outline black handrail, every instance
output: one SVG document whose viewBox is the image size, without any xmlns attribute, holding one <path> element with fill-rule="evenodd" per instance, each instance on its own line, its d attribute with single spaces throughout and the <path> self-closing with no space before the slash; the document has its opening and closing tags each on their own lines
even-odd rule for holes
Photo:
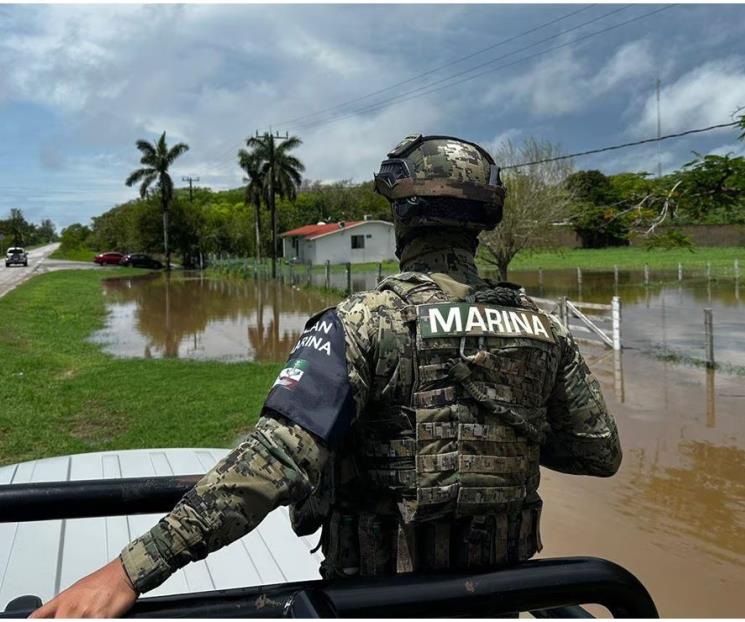
<svg viewBox="0 0 745 622">
<path fill-rule="evenodd" d="M 183 495 L 201 479 L 202 475 L 185 475 L 135 478 L 84 480 L 4 485 L 0 486 L 0 522 L 19 522 L 43 520 L 155 513 L 169 511 Z"/>
<path fill-rule="evenodd" d="M 129 618 L 173 617 L 212 618 L 235 617 L 252 618 L 279 617 L 292 613 L 292 599 L 301 593 L 298 613 L 308 616 L 373 617 L 494 617 L 520 611 L 544 610 L 593 603 L 606 607 L 614 617 L 657 618 L 658 612 L 648 592 L 632 574 L 614 563 L 597 558 L 573 557 L 533 560 L 489 573 L 475 574 L 404 575 L 369 579 L 345 579 L 334 582 L 314 581 L 140 599 L 129 613 Z M 26 617 L 28 610 L 0 614 L 0 618 Z"/>
<path fill-rule="evenodd" d="M 351 579 L 330 583 L 319 581 L 141 599 L 130 613 L 134 617 L 280 617 L 286 609 L 292 614 L 292 598 L 297 595 L 294 612 L 302 610 L 308 615 L 330 616 L 335 612 L 344 617 L 382 617 L 495 616 L 518 611 L 535 611 L 539 617 L 554 617 L 556 608 L 592 603 L 603 605 L 616 617 L 657 617 L 657 611 L 647 591 L 631 573 L 611 562 L 595 558 L 558 558 L 531 561 L 490 573 L 465 575 L 405 575 L 367 579 Z M 0 486 L 0 522 L 11 522 L 166 512 L 200 479 L 200 475 L 75 481 Z M 0 617 L 24 617 L 23 612 L 10 612 Z"/>
</svg>

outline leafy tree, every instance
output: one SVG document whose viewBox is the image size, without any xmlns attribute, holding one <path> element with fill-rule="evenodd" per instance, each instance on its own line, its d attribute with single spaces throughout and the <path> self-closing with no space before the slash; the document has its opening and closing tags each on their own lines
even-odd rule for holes
<svg viewBox="0 0 745 622">
<path fill-rule="evenodd" d="M 482 233 L 481 238 L 486 250 L 486 260 L 496 266 L 503 280 L 507 280 L 509 264 L 519 251 L 546 245 L 549 241 L 547 236 L 555 222 L 565 219 L 568 212 L 571 197 L 566 190 L 564 182 L 573 169 L 570 159 L 505 170 L 502 177 L 507 190 L 502 222 L 492 231 Z M 550 142 L 528 138 L 519 144 L 509 141 L 502 144 L 495 155 L 495 160 L 505 167 L 522 162 L 549 159 L 561 154 L 559 146 Z"/>
<path fill-rule="evenodd" d="M 294 136 L 284 139 L 277 139 L 268 132 L 262 135 L 250 137 L 247 141 L 247 146 L 251 151 L 251 158 L 256 159 L 257 167 L 264 179 L 263 189 L 268 201 L 271 219 L 272 237 L 272 276 L 276 278 L 277 234 L 276 195 L 293 200 L 296 196 L 298 187 L 302 180 L 301 173 L 306 169 L 301 161 L 288 153 L 302 144 L 301 140 Z M 278 145 L 276 140 L 283 140 Z"/>
<path fill-rule="evenodd" d="M 75 223 L 67 227 L 62 230 L 60 247 L 63 252 L 73 251 L 86 248 L 89 244 L 89 238 L 91 234 L 91 230 L 86 226 L 79 223 Z"/>
<path fill-rule="evenodd" d="M 745 158 L 741 157 L 696 154 L 696 158 L 686 164 L 671 177 L 678 183 L 677 201 L 681 218 L 694 222 L 727 223 L 745 223 Z"/>
<path fill-rule="evenodd" d="M 566 187 L 573 198 L 571 213 L 571 220 L 582 242 L 583 247 L 592 248 L 623 245 L 627 244 L 630 231 L 630 218 L 624 209 L 626 204 L 608 177 L 598 170 L 588 170 L 575 172 L 566 179 Z"/>
<path fill-rule="evenodd" d="M 55 242 L 58 237 L 56 233 L 56 228 L 53 222 L 49 219 L 43 219 L 37 229 L 37 236 L 40 242 L 48 243 Z"/>
<path fill-rule="evenodd" d="M 27 222 L 23 214 L 22 210 L 13 207 L 10 211 L 10 216 L 8 222 L 8 231 L 12 240 L 12 245 L 17 246 L 21 246 L 31 242 L 28 239 L 32 229 L 32 225 Z"/>
<path fill-rule="evenodd" d="M 680 231 L 674 229 L 652 235 L 646 238 L 645 243 L 646 250 L 660 249 L 665 250 L 669 250 L 677 248 L 685 248 L 694 253 L 694 244 L 691 238 Z"/>
<path fill-rule="evenodd" d="M 169 168 L 177 158 L 190 148 L 184 143 L 179 143 L 169 149 L 166 142 L 166 132 L 164 131 L 157 142 L 153 145 L 145 140 L 136 141 L 136 146 L 142 154 L 140 162 L 144 166 L 130 174 L 125 183 L 130 187 L 136 183 L 140 183 L 140 195 L 143 199 L 147 194 L 149 187 L 156 181 L 160 196 L 163 221 L 163 232 L 164 250 L 166 257 L 166 269 L 170 271 L 170 250 L 168 242 L 168 214 L 174 190 L 173 182 L 168 172 Z"/>
</svg>

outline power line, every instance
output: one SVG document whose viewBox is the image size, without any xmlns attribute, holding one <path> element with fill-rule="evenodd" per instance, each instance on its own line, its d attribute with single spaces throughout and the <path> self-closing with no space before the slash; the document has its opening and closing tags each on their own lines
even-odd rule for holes
<svg viewBox="0 0 745 622">
<path fill-rule="evenodd" d="M 610 151 L 621 149 L 644 144 L 652 143 L 685 136 L 739 125 L 739 121 L 714 125 L 707 127 L 688 130 L 673 134 L 616 145 L 589 150 L 572 154 L 501 167 L 502 170 L 506 170 L 546 163 Z"/>
<path fill-rule="evenodd" d="M 514 41 L 522 37 L 560 22 L 568 18 L 597 6 L 596 4 L 591 4 L 575 10 L 535 27 L 459 58 L 453 60 L 388 86 L 325 109 L 319 110 L 282 122 L 276 125 L 287 125 L 345 107 L 349 105 L 388 91 L 412 82 L 436 72 L 474 57 L 478 55 Z"/>
<path fill-rule="evenodd" d="M 416 80 L 420 78 L 478 55 L 490 50 L 501 46 L 566 19 L 596 6 L 592 4 L 544 23 L 536 27 L 523 32 L 508 39 L 500 41 L 492 45 L 416 75 L 402 81 L 381 89 L 341 103 L 331 107 L 323 109 L 273 125 L 287 125 L 302 120 L 320 116 L 326 113 L 340 109 L 349 105 L 388 91 Z M 241 142 L 220 154 L 217 158 L 219 162 L 231 151 L 242 146 Z M 217 168 L 223 168 L 232 163 L 232 160 L 224 162 Z M 613 13 L 624 9 L 616 9 Z M 579 26 L 586 25 L 591 22 L 587 22 Z M 560 35 L 570 31 L 563 31 Z M 270 124 L 269 134 L 272 131 Z"/>
<path fill-rule="evenodd" d="M 622 11 L 629 9 L 632 5 L 624 5 L 576 25 L 512 51 L 464 70 L 439 79 L 435 81 L 398 94 L 347 114 L 347 117 L 378 108 L 384 105 L 400 99 L 404 102 L 414 97 L 406 97 L 425 90 L 423 95 L 460 83 L 460 81 L 452 84 L 444 84 L 502 60 L 562 36 Z M 314 122 L 299 125 L 302 128 L 315 126 Z M 327 121 L 335 121 L 333 114 Z M 432 89 L 438 84 L 444 86 Z M 502 67 L 496 67 L 488 71 L 492 71 Z"/>
<path fill-rule="evenodd" d="M 384 107 L 393 101 L 397 104 L 455 86 L 495 71 L 506 68 L 566 47 L 572 46 L 615 29 L 675 7 L 677 5 L 668 5 L 664 7 L 624 21 L 583 36 L 566 43 L 551 47 L 541 51 L 506 64 L 497 66 L 450 83 L 418 93 L 413 94 L 407 97 L 399 96 L 388 99 L 371 106 L 316 124 L 311 123 L 300 127 L 299 129 L 309 129 L 335 122 Z"/>
<path fill-rule="evenodd" d="M 569 42 L 543 50 L 537 53 L 506 64 L 491 68 L 476 74 L 448 84 L 441 84 L 508 57 L 525 50 L 583 27 L 629 8 L 632 5 L 625 5 L 533 43 L 514 51 L 428 84 L 376 103 L 370 106 L 347 113 L 321 121 L 297 125 L 297 129 L 310 129 L 356 116 L 363 113 L 381 108 L 393 103 L 400 103 L 450 87 L 500 69 L 506 68 L 542 55 L 554 50 L 569 46 L 662 11 L 676 6 L 669 5 L 661 9 L 647 13 L 584 36 Z M 224 169 L 233 162 L 226 161 L 214 168 L 218 170 Z M 435 88 L 430 88 L 438 84 L 442 85 Z M 429 89 L 421 93 L 422 89 Z"/>
</svg>

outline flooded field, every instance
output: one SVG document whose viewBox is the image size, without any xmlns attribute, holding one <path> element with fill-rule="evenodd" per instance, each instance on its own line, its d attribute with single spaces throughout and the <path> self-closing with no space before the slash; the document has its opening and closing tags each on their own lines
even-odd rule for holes
<svg viewBox="0 0 745 622">
<path fill-rule="evenodd" d="M 589 364 L 601 380 L 606 398 L 618 421 L 625 453 L 621 471 L 611 480 L 568 476 L 544 470 L 541 490 L 546 502 L 543 523 L 544 556 L 593 555 L 609 558 L 629 568 L 646 584 L 664 616 L 688 617 L 743 616 L 745 605 L 741 591 L 745 586 L 745 376 L 737 373 L 745 364 L 745 304 L 734 281 L 653 282 L 644 288 L 641 273 L 621 274 L 617 291 L 623 302 L 624 351 L 620 354 L 591 344 L 582 347 Z M 107 281 L 105 287 L 109 317 L 106 327 L 94 337 L 108 351 L 120 357 L 188 357 L 201 359 L 283 361 L 309 314 L 334 303 L 336 298 L 264 281 L 211 279 L 188 274 L 166 280 L 164 276 Z M 664 350 L 685 354 L 685 361 L 702 357 L 703 307 L 714 309 L 716 357 L 729 365 L 717 371 L 651 355 Z M 579 300 L 575 272 L 545 273 L 542 289 L 535 273 L 512 274 L 531 294 L 552 298 L 563 295 Z M 581 299 L 607 303 L 614 292 L 613 274 L 584 274 Z"/>
<path fill-rule="evenodd" d="M 311 314 L 334 304 L 338 297 L 287 287 L 279 287 L 266 281 L 210 279 L 199 273 L 187 274 L 167 279 L 162 273 L 133 279 L 111 279 L 103 282 L 108 312 L 106 327 L 93 336 L 93 340 L 103 345 L 104 350 L 118 356 L 153 358 L 187 358 L 229 361 L 252 360 L 268 362 L 284 361 Z"/>
</svg>

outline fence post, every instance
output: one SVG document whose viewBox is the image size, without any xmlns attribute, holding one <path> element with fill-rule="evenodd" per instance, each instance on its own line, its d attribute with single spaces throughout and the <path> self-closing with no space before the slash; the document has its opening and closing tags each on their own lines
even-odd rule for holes
<svg viewBox="0 0 745 622">
<path fill-rule="evenodd" d="M 709 261 L 707 261 L 706 268 L 706 272 L 707 280 L 711 280 L 711 265 Z"/>
<path fill-rule="evenodd" d="M 740 275 L 739 268 L 739 261 L 736 257 L 736 259 L 734 259 L 734 276 L 736 280 L 739 279 Z"/>
<path fill-rule="evenodd" d="M 644 285 L 647 286 L 649 285 L 649 268 L 648 264 L 644 264 Z"/>
<path fill-rule="evenodd" d="M 289 276 L 290 286 L 294 285 L 294 264 L 290 263 L 289 266 Z"/>
<path fill-rule="evenodd" d="M 715 366 L 714 355 L 713 332 L 713 316 L 711 308 L 705 308 L 704 311 L 705 344 L 706 364 L 707 367 L 712 368 Z"/>
<path fill-rule="evenodd" d="M 682 263 L 679 262 L 678 265 L 678 281 L 682 281 L 683 279 L 683 272 Z"/>
<path fill-rule="evenodd" d="M 325 265 L 325 289 L 330 289 L 330 260 L 326 260 Z"/>
<path fill-rule="evenodd" d="M 312 281 L 312 265 L 310 261 L 306 264 L 306 277 L 307 285 L 311 287 Z"/>
<path fill-rule="evenodd" d="M 569 328 L 568 323 L 567 307 L 566 303 L 567 299 L 566 296 L 561 296 L 559 299 L 559 318 L 563 326 L 568 329 Z"/>
<path fill-rule="evenodd" d="M 543 292 L 544 281 L 543 278 L 543 271 L 542 267 L 538 267 L 538 277 L 539 289 L 541 292 L 541 296 Z"/>
<path fill-rule="evenodd" d="M 351 295 L 352 291 L 351 268 L 351 262 L 347 262 L 346 267 L 347 282 L 347 286 L 346 291 L 347 291 L 347 295 Z"/>
<path fill-rule="evenodd" d="M 612 321 L 612 332 L 613 350 L 622 350 L 621 333 L 621 299 L 617 296 L 613 296 L 611 301 Z"/>
<path fill-rule="evenodd" d="M 578 265 L 577 270 L 577 282 L 579 287 L 583 286 L 582 285 L 582 274 L 581 269 Z"/>
<path fill-rule="evenodd" d="M 378 267 L 378 272 L 377 281 L 379 284 L 382 280 L 383 276 L 383 266 L 382 262 L 379 262 Z"/>
<path fill-rule="evenodd" d="M 619 272 L 618 265 L 614 265 L 614 284 L 617 289 L 619 282 Z"/>
</svg>

